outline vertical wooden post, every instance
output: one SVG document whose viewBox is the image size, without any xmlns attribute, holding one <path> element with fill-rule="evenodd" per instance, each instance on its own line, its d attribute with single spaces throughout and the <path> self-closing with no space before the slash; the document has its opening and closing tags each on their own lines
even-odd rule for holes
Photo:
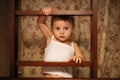
<svg viewBox="0 0 120 80">
<path fill-rule="evenodd" d="M 92 35 L 91 38 L 92 46 L 91 44 L 92 54 L 92 67 L 91 70 L 92 68 L 91 73 L 92 78 L 97 78 L 97 38 L 98 40 L 97 35 L 97 0 L 92 0 L 92 12 L 93 10 L 92 22 L 91 35 Z"/>
<path fill-rule="evenodd" d="M 10 14 L 9 27 L 10 33 L 9 31 L 10 35 L 9 33 L 10 42 L 10 46 L 9 44 L 10 48 L 10 58 L 9 56 L 10 62 L 10 77 L 17 77 L 18 75 L 18 68 L 16 64 L 16 63 L 18 56 L 17 57 L 18 53 L 18 27 L 17 29 L 18 23 L 17 25 L 18 21 L 18 17 L 16 16 L 15 15 L 15 9 L 18 4 L 14 4 L 18 2 L 15 2 L 15 0 L 9 0 L 10 2 Z"/>
<path fill-rule="evenodd" d="M 10 6 L 10 13 L 9 17 L 10 15 L 9 20 L 9 35 L 10 43 L 9 41 L 10 45 L 9 43 L 10 54 L 9 52 L 10 56 L 9 54 L 10 64 L 10 77 L 14 77 L 14 0 L 9 0 Z"/>
</svg>

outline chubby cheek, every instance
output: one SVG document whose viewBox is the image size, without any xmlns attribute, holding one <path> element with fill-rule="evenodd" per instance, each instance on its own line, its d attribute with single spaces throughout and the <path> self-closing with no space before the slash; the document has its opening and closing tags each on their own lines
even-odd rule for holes
<svg viewBox="0 0 120 80">
<path fill-rule="evenodd" d="M 71 33 L 67 35 L 69 36 L 67 37 L 71 37 L 72 33 Z"/>
<path fill-rule="evenodd" d="M 69 30 L 68 33 L 69 36 L 71 36 L 72 32 L 72 30 Z"/>
<path fill-rule="evenodd" d="M 56 34 L 56 32 L 53 28 L 52 30 L 52 33 L 55 34 Z"/>
<path fill-rule="evenodd" d="M 52 30 L 53 35 L 55 36 L 59 36 L 59 32 L 58 32 L 54 30 Z"/>
<path fill-rule="evenodd" d="M 69 39 L 71 36 L 71 32 L 67 32 L 65 33 L 66 39 Z"/>
</svg>

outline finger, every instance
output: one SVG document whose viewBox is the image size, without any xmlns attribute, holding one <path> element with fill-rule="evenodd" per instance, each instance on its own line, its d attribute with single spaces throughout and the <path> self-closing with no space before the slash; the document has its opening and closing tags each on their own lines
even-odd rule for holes
<svg viewBox="0 0 120 80">
<path fill-rule="evenodd" d="M 48 8 L 44 8 L 43 10 L 42 8 L 42 12 L 46 15 L 48 15 L 48 11 L 49 13 Z"/>
<path fill-rule="evenodd" d="M 48 11 L 49 11 L 48 14 L 51 14 L 52 12 L 52 8 L 50 7 Z"/>
<path fill-rule="evenodd" d="M 77 60 L 76 59 L 75 55 L 74 57 L 73 55 L 73 61 Z"/>
<path fill-rule="evenodd" d="M 79 63 L 81 63 L 81 58 L 79 58 Z"/>
<path fill-rule="evenodd" d="M 41 11 L 46 15 L 47 15 L 47 11 L 48 10 L 44 9 Z"/>
<path fill-rule="evenodd" d="M 52 10 L 50 9 L 52 8 L 48 7 L 44 9 L 46 10 L 46 12 L 48 13 Z"/>
<path fill-rule="evenodd" d="M 81 63 L 82 62 L 81 58 L 79 58 L 77 57 L 75 61 L 75 63 L 79 63 L 77 62 Z"/>
<path fill-rule="evenodd" d="M 79 59 L 80 58 L 76 58 L 75 63 L 78 63 Z"/>
</svg>

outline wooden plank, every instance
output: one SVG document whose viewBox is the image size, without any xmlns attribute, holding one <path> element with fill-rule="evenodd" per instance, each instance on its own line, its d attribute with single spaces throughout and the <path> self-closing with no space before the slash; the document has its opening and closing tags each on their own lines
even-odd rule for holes
<svg viewBox="0 0 120 80">
<path fill-rule="evenodd" d="M 83 66 L 81 67 L 88 66 L 92 66 L 91 62 L 89 61 L 90 62 L 86 61 L 82 62 L 82 63 L 68 62 L 50 62 L 36 61 L 18 61 L 16 64 L 19 66 Z"/>
<path fill-rule="evenodd" d="M 90 10 L 86 11 L 74 10 L 60 10 L 56 11 L 52 11 L 54 12 L 49 15 L 92 15 L 92 11 Z M 31 16 L 40 15 L 44 15 L 43 12 L 39 11 L 34 11 L 36 10 L 32 11 L 29 11 L 31 10 L 27 11 L 17 10 L 16 13 L 16 15 L 27 16 Z"/>
<path fill-rule="evenodd" d="M 21 78 L 13 78 L 5 77 L 1 77 L 0 80 L 120 80 L 117 78 L 95 78 L 91 79 L 87 78 L 41 78 L 39 77 L 35 78 L 36 77 L 29 78 L 31 77 L 27 78 L 29 77 L 25 78 L 27 77 Z"/>
<path fill-rule="evenodd" d="M 13 77 L 14 75 L 14 70 L 15 72 L 14 65 L 14 8 L 15 8 L 14 4 L 14 0 L 9 0 L 10 4 L 9 7 L 10 5 L 10 11 L 9 24 L 9 50 L 10 48 L 9 52 L 10 51 L 9 55 L 10 61 L 10 76 Z"/>
<path fill-rule="evenodd" d="M 91 69 L 92 71 L 91 72 L 92 78 L 97 78 L 97 38 L 98 40 L 97 35 L 98 35 L 97 32 L 97 0 L 92 0 L 92 9 L 93 13 L 92 20 L 91 35 L 92 35 L 91 38 L 91 42 L 92 42 L 91 46 L 92 54 L 92 60 L 91 58 L 92 62 L 92 66 Z"/>
</svg>

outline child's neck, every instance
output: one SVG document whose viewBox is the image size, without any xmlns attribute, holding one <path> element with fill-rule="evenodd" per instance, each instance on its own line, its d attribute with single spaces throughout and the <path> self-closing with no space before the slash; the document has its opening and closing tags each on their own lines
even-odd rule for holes
<svg viewBox="0 0 120 80">
<path fill-rule="evenodd" d="M 64 44 L 71 45 L 71 41 L 69 40 L 62 41 L 58 40 L 55 38 L 53 39 L 56 41 Z"/>
</svg>

